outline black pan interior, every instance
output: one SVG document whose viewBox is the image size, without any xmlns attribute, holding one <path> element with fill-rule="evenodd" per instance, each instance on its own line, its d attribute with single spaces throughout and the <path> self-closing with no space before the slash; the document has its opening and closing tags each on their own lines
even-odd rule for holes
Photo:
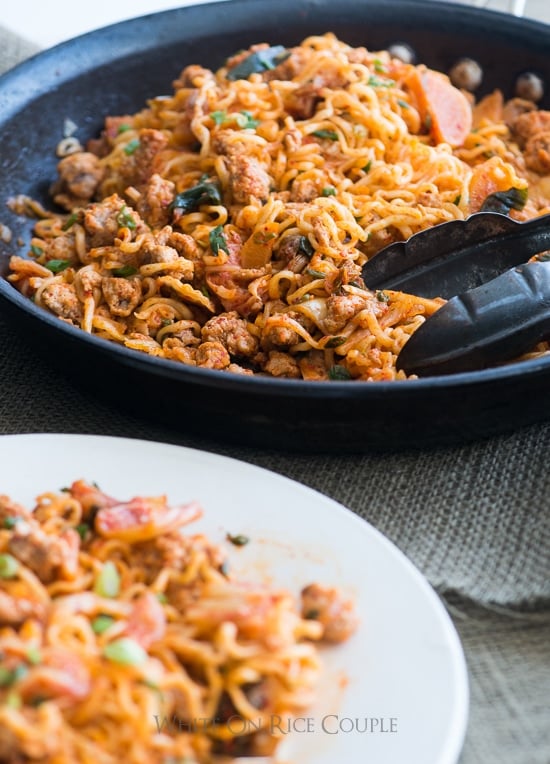
<svg viewBox="0 0 550 764">
<path fill-rule="evenodd" d="M 459 5 L 418 0 L 230 0 L 218 3 L 188 7 L 123 22 L 53 48 L 28 61 L 0 79 L 0 222 L 7 224 L 23 245 L 30 237 L 31 223 L 12 214 L 5 205 L 8 198 L 22 192 L 47 203 L 48 189 L 56 174 L 55 148 L 62 137 L 65 118 L 78 125 L 77 137 L 83 142 L 99 133 L 106 115 L 137 111 L 149 97 L 170 92 L 171 84 L 186 64 L 197 63 L 216 69 L 231 54 L 256 42 L 291 45 L 310 35 L 330 31 L 349 43 L 379 50 L 399 41 L 411 45 L 418 60 L 445 72 L 462 56 L 472 57 L 482 65 L 484 76 L 479 96 L 498 87 L 511 97 L 517 76 L 526 70 L 538 73 L 549 86 L 542 106 L 550 106 L 550 27 L 505 15 Z M 261 379 L 228 379 L 231 375 L 181 367 L 107 345 L 42 315 L 0 278 L 0 303 L 24 331 L 56 343 L 58 361 L 72 351 L 89 370 L 91 356 L 120 375 L 126 374 L 138 392 L 153 379 L 164 381 L 168 415 L 176 426 L 193 427 L 193 414 L 185 410 L 179 423 L 170 401 L 191 395 L 202 427 L 234 439 L 286 447 L 328 450 L 360 450 L 453 442 L 484 436 L 541 418 L 540 396 L 550 377 L 550 363 L 544 360 L 495 370 L 415 382 L 368 385 L 358 383 L 309 383 Z M 5 277 L 14 246 L 0 242 L 0 277 Z M 522 391 L 528 399 L 518 402 L 513 390 Z M 280 418 L 281 404 L 287 407 L 288 415 Z M 80 376 L 80 382 L 89 383 L 90 373 Z M 212 390 L 224 399 L 213 403 Z"/>
</svg>

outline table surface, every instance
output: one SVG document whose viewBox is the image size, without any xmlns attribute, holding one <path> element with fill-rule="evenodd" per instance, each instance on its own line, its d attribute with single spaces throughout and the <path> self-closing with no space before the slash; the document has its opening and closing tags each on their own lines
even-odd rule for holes
<svg viewBox="0 0 550 764">
<path fill-rule="evenodd" d="M 550 450 L 550 424 L 541 424 L 487 441 L 432 451 L 384 455 L 368 453 L 354 456 L 291 454 L 228 445 L 224 442 L 198 438 L 149 422 L 142 421 L 84 392 L 38 357 L 33 349 L 0 312 L 0 433 L 49 432 L 74 432 L 122 436 L 180 444 L 238 458 L 285 475 L 330 496 L 373 524 L 407 554 L 438 592 L 452 616 L 464 648 L 469 672 L 471 699 L 470 720 L 461 764 L 550 764 L 550 474 L 547 455 Z M 34 52 L 37 43 L 43 47 L 90 28 L 131 15 L 168 8 L 175 4 L 142 0 L 94 3 L 93 7 L 79 6 L 78 12 L 57 14 L 58 2 L 42 3 L 21 0 L 3 8 L 0 31 L 0 70 Z M 375 762 L 371 764 L 429 764 L 412 760 L 405 762 Z M 550 20 L 550 0 L 540 3 Z M 528 0 L 527 6 L 532 12 L 537 2 Z"/>
</svg>

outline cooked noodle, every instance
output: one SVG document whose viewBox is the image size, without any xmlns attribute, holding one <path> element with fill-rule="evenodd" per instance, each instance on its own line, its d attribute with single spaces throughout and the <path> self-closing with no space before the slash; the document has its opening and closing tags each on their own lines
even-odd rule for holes
<svg viewBox="0 0 550 764">
<path fill-rule="evenodd" d="M 527 205 L 511 214 L 522 220 L 548 211 L 550 156 L 536 136 L 550 129 L 549 114 L 518 98 L 506 103 L 498 92 L 475 105 L 442 74 L 392 58 L 388 52 L 352 48 L 330 34 L 310 38 L 278 57 L 264 44 L 234 56 L 217 72 L 189 65 L 174 84 L 174 95 L 152 99 L 138 114 L 107 118 L 101 137 L 61 160 L 52 198 L 71 215 L 55 215 L 33 206 L 39 217 L 31 247 L 34 260 L 13 256 L 10 281 L 40 306 L 89 333 L 159 357 L 205 368 L 312 380 L 355 379 L 370 381 L 406 378 L 396 370 L 396 357 L 409 336 L 443 303 L 397 292 L 367 290 L 361 278 L 361 265 L 384 246 L 431 226 L 478 212 L 488 195 L 529 188 Z M 256 60 L 263 61 L 258 68 L 242 69 Z"/>
<path fill-rule="evenodd" d="M 80 480 L 62 492 L 41 494 L 32 512 L 0 495 L 0 761 L 10 764 L 35 761 L 43 764 L 142 764 L 207 763 L 216 760 L 216 755 L 270 755 L 281 737 L 282 720 L 305 709 L 313 700 L 321 665 L 316 640 L 343 641 L 354 631 L 356 622 L 351 602 L 342 600 L 337 590 L 311 584 L 303 590 L 301 609 L 289 592 L 251 581 L 236 580 L 227 569 L 224 551 L 201 534 L 184 533 L 184 526 L 201 514 L 197 504 L 168 507 L 165 497 L 137 498 L 123 504 Z M 248 540 L 239 535 L 228 539 L 239 546 Z"/>
</svg>

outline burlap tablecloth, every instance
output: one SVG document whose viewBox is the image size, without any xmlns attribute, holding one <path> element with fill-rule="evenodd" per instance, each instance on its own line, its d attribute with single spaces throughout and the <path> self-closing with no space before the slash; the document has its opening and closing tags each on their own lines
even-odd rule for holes
<svg viewBox="0 0 550 764">
<path fill-rule="evenodd" d="M 93 433 L 157 440 L 199 448 L 238 458 L 283 474 L 331 496 L 373 524 L 397 544 L 420 569 L 445 600 L 463 642 L 469 672 L 471 699 L 470 720 L 461 764 L 550 764 L 550 424 L 535 426 L 518 433 L 467 446 L 430 451 L 388 455 L 312 456 L 253 450 L 191 437 L 139 420 L 86 395 L 35 356 L 31 348 L 0 315 L 0 433 L 53 432 Z M 36 51 L 33 46 L 0 29 L 0 72 Z"/>
</svg>

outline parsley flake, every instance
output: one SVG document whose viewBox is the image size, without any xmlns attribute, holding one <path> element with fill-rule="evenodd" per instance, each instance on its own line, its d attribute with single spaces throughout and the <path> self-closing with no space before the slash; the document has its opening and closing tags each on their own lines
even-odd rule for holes
<svg viewBox="0 0 550 764">
<path fill-rule="evenodd" d="M 319 129 L 311 133 L 312 135 L 321 139 L 325 139 L 334 141 L 338 141 L 338 135 L 336 131 L 328 129 Z"/>
<path fill-rule="evenodd" d="M 54 273 L 58 273 L 63 271 L 72 265 L 70 260 L 52 259 L 44 264 L 47 269 Z"/>
<path fill-rule="evenodd" d="M 351 379 L 351 375 L 347 368 L 339 364 L 331 366 L 328 372 L 328 375 L 331 380 L 338 381 L 347 381 Z"/>
<path fill-rule="evenodd" d="M 247 536 L 242 534 L 234 535 L 227 533 L 226 538 L 230 543 L 236 546 L 244 546 L 250 542 L 250 538 Z"/>
<path fill-rule="evenodd" d="M 229 254 L 229 251 L 226 239 L 223 233 L 223 226 L 219 225 L 212 230 L 209 235 L 209 240 L 210 246 L 214 255 L 218 255 L 221 250 L 228 254 Z"/>
</svg>

